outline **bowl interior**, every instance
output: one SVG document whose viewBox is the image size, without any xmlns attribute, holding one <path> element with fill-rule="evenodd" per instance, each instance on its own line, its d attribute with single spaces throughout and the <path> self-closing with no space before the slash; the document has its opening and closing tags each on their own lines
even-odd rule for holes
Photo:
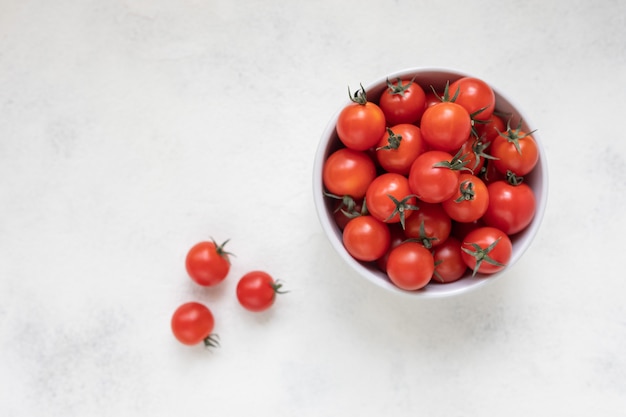
<svg viewBox="0 0 626 417">
<path fill-rule="evenodd" d="M 313 183 L 314 199 L 319 219 L 333 247 L 345 261 L 359 274 L 376 285 L 395 293 L 416 297 L 434 298 L 456 295 L 485 285 L 504 273 L 519 260 L 531 243 L 542 221 L 547 201 L 548 182 L 545 152 L 537 132 L 532 134 L 539 147 L 539 161 L 534 170 L 523 179 L 534 191 L 537 203 L 537 209 L 532 222 L 526 229 L 511 237 L 513 248 L 512 259 L 503 271 L 489 276 L 478 274 L 474 277 L 469 274 L 458 281 L 444 284 L 433 282 L 419 291 L 405 291 L 395 286 L 384 273 L 375 266 L 357 261 L 347 252 L 342 242 L 342 232 L 335 223 L 332 213 L 334 202 L 323 196 L 322 170 L 324 162 L 330 154 L 342 146 L 337 136 L 335 127 L 339 113 L 350 102 L 347 98 L 345 103 L 339 108 L 331 119 L 322 135 L 315 158 Z M 415 81 L 428 91 L 433 87 L 441 92 L 447 82 L 451 82 L 468 74 L 456 70 L 432 68 L 419 68 L 399 71 L 366 86 L 368 100 L 377 102 L 386 87 L 386 79 L 393 80 L 399 77 L 405 79 L 415 77 Z M 490 84 L 496 96 L 496 110 L 511 115 L 512 126 L 517 126 L 521 118 L 523 130 L 528 132 L 535 129 L 527 116 L 508 98 L 503 95 L 497 88 Z"/>
</svg>

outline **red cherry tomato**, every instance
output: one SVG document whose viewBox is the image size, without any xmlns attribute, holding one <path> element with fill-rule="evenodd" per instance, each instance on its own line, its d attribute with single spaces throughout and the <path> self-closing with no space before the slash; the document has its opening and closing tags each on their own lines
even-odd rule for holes
<svg viewBox="0 0 626 417">
<path fill-rule="evenodd" d="M 463 259 L 461 247 L 461 241 L 451 235 L 445 242 L 433 249 L 433 254 L 435 265 L 434 273 L 431 282 L 448 283 L 456 281 L 463 277 L 467 269 L 467 266 Z"/>
<path fill-rule="evenodd" d="M 433 149 L 449 152 L 456 152 L 464 142 L 468 140 L 471 132 L 471 119 L 469 114 L 465 108 L 458 104 L 444 101 L 427 108 L 422 116 L 420 124 L 422 135 L 427 144 Z"/>
<path fill-rule="evenodd" d="M 477 134 L 481 141 L 485 143 L 489 143 L 493 141 L 500 133 L 505 131 L 506 125 L 503 119 L 499 115 L 493 114 L 483 123 L 475 123 L 474 127 L 475 127 Z"/>
<path fill-rule="evenodd" d="M 458 180 L 460 174 L 459 170 L 464 167 L 464 163 L 447 152 L 441 151 L 426 151 L 415 160 L 411 167 L 408 178 L 410 189 L 415 194 L 423 201 L 431 203 L 440 203 L 452 197 L 457 190 Z"/>
<path fill-rule="evenodd" d="M 487 210 L 483 217 L 483 221 L 489 226 L 498 228 L 509 235 L 515 234 L 526 228 L 531 222 L 534 217 L 536 209 L 536 200 L 533 190 L 525 183 L 514 185 L 506 181 L 497 181 L 488 185 L 488 192 L 490 197 L 490 201 Z"/>
<path fill-rule="evenodd" d="M 178 307 L 171 318 L 171 328 L 174 335 L 179 342 L 186 345 L 195 345 L 203 342 L 207 346 L 213 346 L 217 345 L 217 340 L 211 333 L 214 327 L 214 318 L 212 313 L 209 308 L 204 305 L 197 302 L 188 302 Z"/>
<path fill-rule="evenodd" d="M 391 250 L 387 263 L 387 273 L 391 281 L 397 286 L 402 289 L 410 291 L 418 290 L 426 286 L 431 279 L 434 271 L 434 258 L 430 251 L 420 244 L 413 242 L 406 242 L 397 246 Z"/>
<path fill-rule="evenodd" d="M 407 219 L 404 230 L 406 238 L 418 240 L 428 249 L 439 245 L 446 241 L 451 232 L 452 222 L 448 215 L 440 204 L 434 204 L 418 201 L 416 205 L 419 209 L 415 211 L 411 217 Z"/>
<path fill-rule="evenodd" d="M 345 107 L 339 114 L 336 126 L 337 135 L 342 143 L 347 147 L 355 150 L 364 151 L 369 149 L 377 144 L 384 133 L 386 124 L 385 115 L 378 105 L 367 100 L 365 89 L 361 88 L 351 99 L 353 102 Z"/>
<path fill-rule="evenodd" d="M 185 265 L 189 276 L 198 284 L 204 286 L 213 286 L 222 282 L 226 277 L 230 269 L 230 262 L 229 257 L 230 253 L 225 251 L 224 247 L 228 241 L 227 240 L 219 246 L 215 241 L 204 241 L 196 244 L 187 253 Z"/>
<path fill-rule="evenodd" d="M 499 229 L 491 227 L 480 227 L 468 233 L 462 243 L 463 259 L 467 266 L 473 270 L 473 274 L 479 273 L 484 274 L 491 274 L 501 271 L 507 266 L 512 254 L 512 244 L 510 238 L 504 232 Z"/>
<path fill-rule="evenodd" d="M 456 193 L 449 199 L 442 203 L 442 207 L 452 220 L 459 222 L 472 222 L 477 220 L 483 216 L 487 210 L 490 199 L 490 194 L 484 182 L 479 178 L 471 174 L 461 173 L 459 177 L 459 181 Z"/>
<path fill-rule="evenodd" d="M 510 127 L 493 140 L 491 147 L 491 154 L 495 158 L 494 163 L 496 169 L 500 172 L 506 174 L 509 170 L 518 176 L 524 176 L 531 172 L 536 165 L 539 159 L 539 155 L 538 146 L 531 134 L 521 130 L 521 122 L 519 127 L 515 129 Z"/>
<path fill-rule="evenodd" d="M 255 312 L 260 312 L 269 309 L 274 303 L 277 294 L 282 294 L 281 289 L 282 285 L 274 280 L 272 276 L 263 271 L 256 270 L 246 273 L 239 281 L 236 288 L 236 296 L 241 306 L 250 311 Z"/>
<path fill-rule="evenodd" d="M 495 94 L 489 85 L 480 79 L 473 77 L 462 77 L 449 85 L 449 91 L 451 95 L 455 95 L 458 88 L 458 94 L 454 102 L 464 107 L 475 120 L 488 120 L 493 113 L 495 106 Z"/>
<path fill-rule="evenodd" d="M 377 146 L 376 155 L 378 162 L 385 171 L 407 175 L 414 160 L 427 149 L 426 145 L 421 136 L 420 128 L 411 124 L 400 124 L 387 129 L 387 133 L 384 134 Z"/>
<path fill-rule="evenodd" d="M 323 182 L 328 192 L 339 197 L 348 196 L 358 199 L 363 197 L 369 185 L 376 176 L 376 167 L 373 161 L 366 153 L 345 148 L 341 148 L 330 155 L 325 162 L 323 168 Z"/>
<path fill-rule="evenodd" d="M 411 124 L 419 121 L 425 109 L 425 93 L 421 86 L 412 80 L 402 80 L 399 78 L 393 82 L 387 80 L 387 89 L 384 91 L 379 100 L 379 105 L 385 116 L 388 125 L 391 126 L 404 123 Z"/>
<path fill-rule="evenodd" d="M 407 178 L 399 174 L 393 173 L 383 173 L 374 179 L 368 189 L 365 198 L 366 207 L 370 214 L 377 219 L 386 223 L 395 223 L 399 222 L 404 225 L 405 220 L 412 215 L 416 199 L 411 192 Z"/>
<path fill-rule="evenodd" d="M 350 255 L 356 259 L 362 261 L 374 261 L 383 256 L 389 248 L 391 239 L 390 232 L 386 224 L 369 215 L 354 218 L 348 222 L 343 232 L 343 242 L 344 246 Z"/>
</svg>

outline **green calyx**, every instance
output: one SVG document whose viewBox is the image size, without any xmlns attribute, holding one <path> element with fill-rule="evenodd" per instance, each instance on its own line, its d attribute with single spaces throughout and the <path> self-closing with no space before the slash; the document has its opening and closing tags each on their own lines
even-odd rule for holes
<svg viewBox="0 0 626 417">
<path fill-rule="evenodd" d="M 233 253 L 229 252 L 224 249 L 225 245 L 231 240 L 229 238 L 220 245 L 212 238 L 211 239 L 212 243 L 215 245 L 217 254 L 222 257 L 225 258 L 230 264 L 229 256 L 235 256 Z"/>
<path fill-rule="evenodd" d="M 363 105 L 367 104 L 367 94 L 362 84 L 360 84 L 360 89 L 359 89 L 353 94 L 352 95 L 349 85 L 348 88 L 348 93 L 351 101 L 355 103 L 361 105 Z"/>
<path fill-rule="evenodd" d="M 415 195 L 409 195 L 405 197 L 401 200 L 396 199 L 392 194 L 386 194 L 392 200 L 395 205 L 395 207 L 392 213 L 385 221 L 390 221 L 395 215 L 399 215 L 400 222 L 403 230 L 405 229 L 405 225 L 406 213 L 407 210 L 418 210 L 419 208 L 418 206 L 408 203 L 410 199 L 418 197 Z"/>
<path fill-rule="evenodd" d="M 453 170 L 463 170 L 472 171 L 466 166 L 469 162 L 468 157 L 470 156 L 467 154 L 463 154 L 461 148 L 454 157 L 449 161 L 441 161 L 434 164 L 433 167 L 446 168 Z"/>
<path fill-rule="evenodd" d="M 518 153 L 521 155 L 522 153 L 519 143 L 520 140 L 525 138 L 533 134 L 536 130 L 526 133 L 522 131 L 522 120 L 520 119 L 518 124 L 516 128 L 511 128 L 511 118 L 507 122 L 507 128 L 505 132 L 500 132 L 498 129 L 498 134 L 509 142 L 513 144 Z"/>
<path fill-rule="evenodd" d="M 460 92 L 460 87 L 457 87 L 457 88 L 452 96 L 450 96 L 450 83 L 448 79 L 444 88 L 443 95 L 439 96 L 437 93 L 436 89 L 431 84 L 431 89 L 437 98 L 442 102 L 455 102 Z"/>
<path fill-rule="evenodd" d="M 361 211 L 358 211 L 356 201 L 350 195 L 338 196 L 334 194 L 324 191 L 323 194 L 327 197 L 341 201 L 341 203 L 335 208 L 334 213 L 341 211 L 346 217 L 351 218 L 357 217 L 365 214 L 365 204 L 362 205 Z"/>
<path fill-rule="evenodd" d="M 388 144 L 386 145 L 375 149 L 378 151 L 379 150 L 397 150 L 399 147 L 402 140 L 402 136 L 400 135 L 395 134 L 389 127 L 387 127 L 388 139 L 387 138 Z"/>
<path fill-rule="evenodd" d="M 473 181 L 467 180 L 462 182 L 459 186 L 460 195 L 455 201 L 456 203 L 460 203 L 464 201 L 469 201 L 474 200 L 475 196 L 474 185 Z"/>
<path fill-rule="evenodd" d="M 425 229 L 425 223 L 423 219 L 420 225 L 419 232 L 419 236 L 415 238 L 410 238 L 404 241 L 418 243 L 425 247 L 425 248 L 430 250 L 433 246 L 432 242 L 438 240 L 438 238 L 434 237 L 427 236 Z"/>
<path fill-rule="evenodd" d="M 220 346 L 219 340 L 219 336 L 216 334 L 209 334 L 203 341 L 204 345 L 207 349 L 211 348 L 215 348 Z"/>
<path fill-rule="evenodd" d="M 479 245 L 475 243 L 468 243 L 472 246 L 473 250 L 471 250 L 465 247 L 462 247 L 462 250 L 466 253 L 472 256 L 476 259 L 476 263 L 471 276 L 475 276 L 483 262 L 486 262 L 492 265 L 504 267 L 505 265 L 495 260 L 488 255 L 496 246 L 500 240 L 500 238 L 498 238 L 486 248 L 483 248 Z"/>
<path fill-rule="evenodd" d="M 289 292 L 290 291 L 282 290 L 283 284 L 281 281 L 277 280 L 271 285 L 271 286 L 275 294 L 285 294 Z"/>
<path fill-rule="evenodd" d="M 516 176 L 512 171 L 508 170 L 507 169 L 506 178 L 507 181 L 510 185 L 517 186 L 523 183 L 524 178 L 520 176 Z"/>
<path fill-rule="evenodd" d="M 403 81 L 398 77 L 395 85 L 387 78 L 386 82 L 388 87 L 388 92 L 393 95 L 399 95 L 403 97 L 405 93 L 410 87 L 413 83 L 415 78 L 414 76 L 407 84 L 403 84 Z"/>
</svg>

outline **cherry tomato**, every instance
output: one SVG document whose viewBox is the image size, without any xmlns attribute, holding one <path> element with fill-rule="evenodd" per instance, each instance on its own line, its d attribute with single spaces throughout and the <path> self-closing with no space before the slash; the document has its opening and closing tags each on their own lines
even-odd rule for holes
<svg viewBox="0 0 626 417">
<path fill-rule="evenodd" d="M 487 226 L 478 228 L 468 233 L 462 243 L 463 259 L 467 266 L 473 270 L 473 276 L 477 273 L 490 274 L 503 270 L 510 260 L 512 253 L 512 244 L 508 235 L 499 229 Z"/>
<path fill-rule="evenodd" d="M 282 285 L 274 280 L 272 276 L 263 271 L 256 270 L 246 273 L 239 281 L 236 288 L 236 296 L 241 306 L 250 311 L 255 312 L 260 312 L 268 309 L 273 305 L 277 294 L 282 294 L 281 289 Z"/>
<path fill-rule="evenodd" d="M 385 115 L 378 105 L 367 100 L 365 89 L 361 88 L 351 97 L 352 103 L 346 106 L 339 114 L 336 126 L 337 135 L 342 143 L 348 148 L 361 151 L 364 151 L 376 145 L 385 131 L 386 124 Z"/>
<path fill-rule="evenodd" d="M 461 246 L 461 241 L 451 235 L 444 243 L 434 248 L 433 253 L 435 268 L 432 279 L 433 282 L 448 283 L 456 281 L 463 277 L 467 269 L 467 266 L 463 260 Z"/>
<path fill-rule="evenodd" d="M 381 221 L 387 223 L 395 223 L 399 222 L 404 226 L 405 220 L 411 216 L 415 206 L 416 198 L 411 192 L 407 178 L 402 175 L 394 173 L 384 173 L 374 179 L 368 188 L 365 198 L 365 202 L 367 210 L 372 216 Z"/>
<path fill-rule="evenodd" d="M 431 279 L 434 271 L 434 258 L 430 251 L 420 244 L 413 242 L 406 242 L 397 246 L 390 252 L 387 264 L 387 273 L 391 282 L 402 289 L 410 291 L 418 290 L 426 286 Z"/>
<path fill-rule="evenodd" d="M 229 252 L 224 251 L 224 246 L 229 242 L 227 240 L 219 246 L 215 241 L 204 241 L 196 244 L 188 251 L 185 264 L 187 272 L 194 282 L 203 286 L 213 286 L 218 284 L 224 280 L 228 274 L 230 267 Z"/>
<path fill-rule="evenodd" d="M 484 123 L 475 123 L 474 126 L 478 137 L 481 141 L 485 143 L 489 143 L 493 141 L 498 135 L 506 129 L 506 125 L 502 117 L 493 113 Z"/>
<path fill-rule="evenodd" d="M 437 92 L 431 90 L 427 90 L 425 94 L 425 108 L 427 108 L 442 102 L 441 97 Z"/>
<path fill-rule="evenodd" d="M 420 128 L 411 124 L 400 124 L 387 129 L 376 149 L 376 156 L 379 163 L 385 171 L 407 175 L 414 160 L 427 149 L 426 145 L 421 136 Z"/>
<path fill-rule="evenodd" d="M 391 126 L 404 123 L 411 124 L 419 121 L 425 109 L 425 93 L 421 86 L 412 80 L 402 80 L 399 78 L 393 82 L 387 81 L 387 89 L 384 91 L 379 100 L 379 105 L 385 116 L 388 125 Z"/>
<path fill-rule="evenodd" d="M 506 181 L 497 181 L 488 185 L 488 191 L 490 198 L 489 205 L 483 217 L 484 222 L 489 226 L 498 228 L 507 234 L 512 235 L 519 232 L 527 227 L 533 219 L 536 208 L 536 200 L 533 190 L 525 183 L 514 185 Z"/>
<path fill-rule="evenodd" d="M 212 313 L 209 308 L 202 304 L 197 302 L 188 302 L 178 307 L 171 318 L 171 328 L 174 335 L 179 342 L 186 345 L 195 345 L 203 342 L 207 346 L 213 346 L 217 345 L 217 340 L 211 333 L 214 327 L 214 318 Z"/>
<path fill-rule="evenodd" d="M 366 153 L 345 148 L 341 148 L 330 155 L 325 162 L 323 168 L 323 184 L 330 193 L 340 197 L 347 195 L 357 199 L 362 198 L 370 184 L 376 176 L 376 167 L 373 161 Z"/>
<path fill-rule="evenodd" d="M 440 203 L 452 197 L 457 190 L 458 180 L 460 174 L 459 170 L 464 168 L 465 163 L 459 159 L 446 152 L 442 151 L 431 150 L 423 153 L 415 160 L 411 167 L 408 178 L 410 189 L 415 194 L 423 201 L 431 203 Z"/>
<path fill-rule="evenodd" d="M 489 85 L 480 79 L 473 77 L 463 77 L 450 84 L 449 88 L 450 94 L 456 94 L 458 88 L 458 94 L 454 102 L 464 107 L 474 120 L 488 120 L 493 113 L 495 106 L 495 94 Z"/>
<path fill-rule="evenodd" d="M 483 216 L 487 210 L 490 199 L 490 194 L 484 182 L 479 178 L 471 174 L 461 173 L 459 179 L 457 190 L 455 194 L 449 199 L 442 203 L 442 207 L 452 220 L 459 222 L 472 222 L 477 220 Z"/>
<path fill-rule="evenodd" d="M 406 237 L 411 239 L 420 241 L 427 249 L 440 245 L 447 239 L 451 232 L 452 224 L 451 219 L 444 210 L 441 204 L 435 204 L 418 201 L 416 205 L 419 209 L 415 211 L 411 217 L 406 220 L 404 233 Z"/>
<path fill-rule="evenodd" d="M 389 248 L 391 239 L 390 232 L 386 224 L 369 215 L 354 218 L 348 222 L 343 232 L 343 244 L 350 255 L 356 259 L 362 261 L 374 261 L 383 256 Z"/>
<path fill-rule="evenodd" d="M 538 146 L 531 134 L 521 130 L 521 121 L 520 125 L 514 129 L 508 126 L 507 130 L 494 139 L 491 148 L 491 153 L 493 157 L 498 158 L 494 160 L 495 168 L 502 173 L 506 174 L 509 170 L 518 176 L 524 176 L 531 172 L 538 162 L 539 156 Z"/>
<path fill-rule="evenodd" d="M 482 139 L 478 139 L 472 135 L 460 148 L 459 153 L 464 157 L 464 161 L 467 162 L 465 167 L 471 171 L 474 175 L 479 175 L 487 160 L 493 158 L 487 151 L 491 142 L 486 142 Z"/>
<path fill-rule="evenodd" d="M 466 109 L 460 105 L 453 102 L 446 102 L 444 101 L 427 108 L 424 113 L 421 119 L 420 126 L 423 138 L 432 149 L 450 152 L 456 152 L 464 142 L 468 140 L 470 135 L 472 126 L 470 116 Z"/>
</svg>

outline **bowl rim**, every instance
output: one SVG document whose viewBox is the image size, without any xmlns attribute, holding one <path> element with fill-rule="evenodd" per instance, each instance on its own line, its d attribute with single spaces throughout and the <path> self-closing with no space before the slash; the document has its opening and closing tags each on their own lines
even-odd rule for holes
<svg viewBox="0 0 626 417">
<path fill-rule="evenodd" d="M 523 232 L 524 242 L 516 247 L 509 262 L 505 268 L 497 274 L 469 276 L 454 282 L 442 284 L 434 282 L 421 290 L 413 291 L 403 290 L 384 277 L 382 271 L 375 272 L 351 256 L 343 246 L 341 232 L 331 219 L 323 193 L 322 169 L 334 136 L 336 136 L 335 127 L 339 114 L 346 105 L 350 104 L 350 99 L 346 98 L 329 120 L 320 138 L 316 151 L 313 170 L 313 190 L 317 216 L 325 235 L 338 255 L 348 264 L 355 273 L 375 285 L 392 293 L 410 297 L 423 299 L 446 298 L 472 292 L 504 277 L 528 249 L 536 237 L 542 224 L 548 201 L 549 182 L 547 157 L 540 135 L 535 131 L 533 135 L 539 151 L 538 172 L 538 185 L 542 195 L 537 199 L 537 204 L 534 217 L 531 223 Z M 384 92 L 384 84 L 389 79 L 403 78 L 420 74 L 435 73 L 457 79 L 465 76 L 478 77 L 467 72 L 448 67 L 408 67 L 379 78 L 363 86 L 367 92 L 381 87 Z M 525 128 L 535 126 L 522 108 L 496 86 L 489 82 L 498 102 L 512 108 L 523 121 Z"/>
</svg>

